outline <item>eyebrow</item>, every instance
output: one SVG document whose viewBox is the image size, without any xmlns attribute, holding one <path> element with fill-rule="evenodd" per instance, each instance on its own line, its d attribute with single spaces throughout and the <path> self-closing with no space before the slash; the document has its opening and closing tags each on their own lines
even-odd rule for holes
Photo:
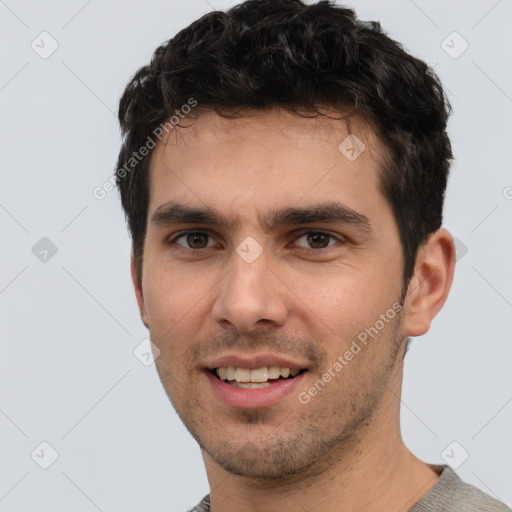
<svg viewBox="0 0 512 512">
<path fill-rule="evenodd" d="M 286 207 L 272 210 L 258 218 L 261 227 L 267 232 L 282 226 L 307 224 L 320 222 L 327 223 L 338 223 L 358 228 L 370 235 L 373 232 L 368 217 L 339 202 L 328 202 L 300 208 L 294 207 Z M 168 226 L 174 224 L 198 224 L 224 227 L 231 231 L 241 226 L 240 217 L 231 218 L 210 207 L 194 207 L 169 201 L 159 206 L 151 218 L 151 224 L 155 226 Z"/>
</svg>

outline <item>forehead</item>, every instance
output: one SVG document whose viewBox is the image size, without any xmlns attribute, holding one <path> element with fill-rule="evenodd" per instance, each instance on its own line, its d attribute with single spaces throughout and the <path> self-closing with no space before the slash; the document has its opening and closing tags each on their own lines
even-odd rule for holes
<svg viewBox="0 0 512 512">
<path fill-rule="evenodd" d="M 328 111 L 324 109 L 323 115 L 305 112 L 300 115 L 281 108 L 275 108 L 264 110 L 248 110 L 242 115 L 227 112 L 226 115 L 236 117 L 224 117 L 210 110 L 203 111 L 196 119 L 185 118 L 181 126 L 176 126 L 169 135 L 159 146 L 160 151 L 167 147 L 185 151 L 190 144 L 225 144 L 233 146 L 241 142 L 248 144 L 252 141 L 260 143 L 265 141 L 269 143 L 276 142 L 276 135 L 281 142 L 286 141 L 292 145 L 318 143 L 338 145 L 350 134 L 356 135 L 366 146 L 370 153 L 381 150 L 381 143 L 367 122 L 357 115 L 349 117 L 342 112 Z"/>
<path fill-rule="evenodd" d="M 261 213 L 268 207 L 281 205 L 294 206 L 298 203 L 344 200 L 347 205 L 356 204 L 370 194 L 378 194 L 378 167 L 383 153 L 381 144 L 371 128 L 361 119 L 355 116 L 345 121 L 340 113 L 331 113 L 337 120 L 323 116 L 305 117 L 280 109 L 264 111 L 250 111 L 242 117 L 226 118 L 211 111 L 204 112 L 195 119 L 183 121 L 184 127 L 176 128 L 156 146 L 153 152 L 150 173 L 150 215 L 160 205 L 172 199 L 184 203 L 211 206 L 218 209 L 237 208 L 252 208 Z"/>
</svg>

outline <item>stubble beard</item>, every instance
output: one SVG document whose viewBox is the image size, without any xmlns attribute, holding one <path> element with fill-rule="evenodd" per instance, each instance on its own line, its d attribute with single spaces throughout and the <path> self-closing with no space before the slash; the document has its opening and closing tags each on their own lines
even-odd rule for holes
<svg viewBox="0 0 512 512">
<path fill-rule="evenodd" d="M 350 455 L 362 437 L 382 399 L 403 341 L 400 318 L 398 314 L 393 324 L 379 335 L 388 335 L 387 339 L 374 339 L 371 343 L 386 343 L 387 352 L 381 361 L 377 362 L 373 353 L 359 354 L 308 404 L 302 404 L 297 400 L 298 415 L 295 410 L 278 422 L 272 410 L 235 410 L 229 418 L 237 424 L 233 432 L 221 425 L 222 419 L 216 420 L 195 400 L 171 391 L 172 386 L 165 382 L 165 376 L 168 372 L 157 366 L 160 377 L 171 401 L 185 426 L 200 446 L 218 465 L 231 474 L 246 477 L 264 486 L 269 485 L 284 484 L 320 474 L 332 467 L 335 461 L 349 463 Z M 268 426 L 269 421 L 277 426 L 264 436 L 258 434 L 258 426 Z M 319 379 L 328 366 L 324 356 L 318 355 L 323 367 L 315 374 Z M 241 441 L 236 436 L 248 431 L 249 440 Z M 296 418 L 290 423 L 291 414 Z M 173 400 L 172 394 L 179 398 Z"/>
</svg>

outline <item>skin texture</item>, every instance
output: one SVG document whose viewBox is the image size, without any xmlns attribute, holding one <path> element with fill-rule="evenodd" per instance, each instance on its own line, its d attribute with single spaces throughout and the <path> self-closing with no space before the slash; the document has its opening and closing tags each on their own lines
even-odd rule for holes
<svg viewBox="0 0 512 512">
<path fill-rule="evenodd" d="M 132 262 L 132 275 L 142 319 L 160 352 L 156 365 L 162 384 L 182 420 L 202 448 L 210 486 L 213 511 L 296 510 L 298 505 L 319 511 L 338 510 L 341 502 L 350 510 L 383 510 L 407 510 L 433 487 L 438 475 L 409 451 L 401 439 L 399 419 L 404 350 L 407 337 L 424 334 L 447 297 L 453 276 L 455 252 L 451 235 L 443 229 L 431 235 L 418 254 L 414 276 L 409 284 L 403 310 L 385 323 L 369 341 L 306 405 L 297 396 L 308 391 L 349 348 L 360 333 L 373 325 L 401 299 L 403 262 L 398 232 L 392 211 L 378 187 L 378 164 L 382 149 L 372 130 L 356 118 L 350 120 L 350 129 L 367 147 L 355 161 L 349 161 L 337 147 L 349 134 L 347 122 L 324 118 L 306 119 L 282 110 L 270 110 L 239 119 L 225 119 L 206 111 L 186 129 L 176 129 L 166 141 L 158 144 L 151 159 L 150 197 L 142 276 L 138 275 Z M 279 354 L 293 359 L 307 369 L 296 390 L 271 407 L 234 409 L 223 404 L 213 392 L 204 367 L 209 357 L 232 354 Z M 319 221 L 301 225 L 287 224 L 267 229 L 259 219 L 284 207 L 303 208 L 338 201 L 368 219 L 369 230 L 355 223 Z M 215 208 L 233 225 L 152 223 L 155 212 L 171 201 L 195 208 Z M 250 264 L 235 250 L 247 236 L 256 240 L 263 252 Z M 185 231 L 200 233 L 189 246 L 186 237 L 176 238 Z M 318 245 L 311 244 L 310 233 L 316 233 Z"/>
</svg>

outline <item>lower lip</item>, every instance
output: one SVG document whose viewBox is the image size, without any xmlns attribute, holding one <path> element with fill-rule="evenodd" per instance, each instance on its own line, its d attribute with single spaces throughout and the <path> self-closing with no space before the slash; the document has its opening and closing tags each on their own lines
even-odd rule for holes
<svg viewBox="0 0 512 512">
<path fill-rule="evenodd" d="M 302 380 L 305 372 L 300 373 L 296 377 L 284 380 L 280 380 L 264 388 L 248 389 L 235 387 L 218 378 L 212 372 L 206 372 L 208 378 L 214 392 L 223 404 L 233 408 L 244 409 L 255 409 L 269 407 L 278 403 L 284 398 L 292 393 L 297 386 Z"/>
</svg>

